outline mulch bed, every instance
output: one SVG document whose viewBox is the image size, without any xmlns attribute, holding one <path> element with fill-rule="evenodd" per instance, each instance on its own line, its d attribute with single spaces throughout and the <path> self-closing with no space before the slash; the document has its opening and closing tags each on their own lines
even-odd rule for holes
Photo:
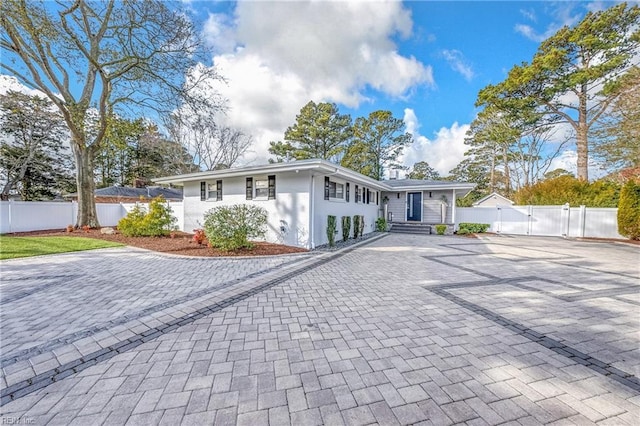
<svg viewBox="0 0 640 426">
<path fill-rule="evenodd" d="M 192 241 L 192 234 L 181 232 L 174 233 L 175 237 L 126 237 L 119 233 L 113 234 L 103 234 L 98 230 L 92 229 L 87 232 L 79 230 L 69 233 L 63 230 L 36 231 L 7 234 L 9 236 L 61 236 L 84 237 L 99 239 L 150 250 L 158 252 L 189 256 L 215 257 L 228 256 L 266 256 L 308 252 L 308 249 L 264 242 L 255 242 L 254 249 L 241 249 L 227 252 L 214 249 L 203 245 L 199 245 Z"/>
</svg>

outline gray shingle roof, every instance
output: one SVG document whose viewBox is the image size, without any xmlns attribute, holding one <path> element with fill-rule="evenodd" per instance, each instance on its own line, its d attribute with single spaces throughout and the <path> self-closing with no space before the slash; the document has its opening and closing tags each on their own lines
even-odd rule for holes
<svg viewBox="0 0 640 426">
<path fill-rule="evenodd" d="M 142 197 L 149 198 L 154 198 L 162 195 L 165 199 L 178 200 L 183 199 L 182 189 L 157 187 L 136 188 L 130 187 L 112 186 L 95 190 L 95 196 L 102 197 L 117 197 L 138 198 Z M 72 197 L 79 195 L 76 193 L 67 195 Z"/>
<path fill-rule="evenodd" d="M 444 186 L 454 184 L 460 182 L 444 181 L 433 181 L 413 179 L 392 179 L 390 180 L 385 180 L 384 183 L 389 186 L 393 188 L 398 187 L 423 186 L 427 185 L 432 186 L 437 186 L 439 185 Z"/>
</svg>

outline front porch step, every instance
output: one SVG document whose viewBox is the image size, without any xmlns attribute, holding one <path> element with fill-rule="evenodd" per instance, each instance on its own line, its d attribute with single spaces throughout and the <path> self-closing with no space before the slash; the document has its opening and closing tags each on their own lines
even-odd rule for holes
<svg viewBox="0 0 640 426">
<path fill-rule="evenodd" d="M 418 224 L 398 223 L 392 223 L 390 230 L 390 232 L 395 233 L 423 234 L 431 234 L 432 227 L 429 225 L 417 223 Z"/>
</svg>

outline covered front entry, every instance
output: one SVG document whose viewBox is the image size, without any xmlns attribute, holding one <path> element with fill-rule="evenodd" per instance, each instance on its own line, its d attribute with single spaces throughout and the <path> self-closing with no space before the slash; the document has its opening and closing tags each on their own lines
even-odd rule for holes
<svg viewBox="0 0 640 426">
<path fill-rule="evenodd" d="M 407 212 L 406 216 L 408 221 L 415 221 L 420 222 L 422 219 L 422 192 L 407 192 Z"/>
</svg>

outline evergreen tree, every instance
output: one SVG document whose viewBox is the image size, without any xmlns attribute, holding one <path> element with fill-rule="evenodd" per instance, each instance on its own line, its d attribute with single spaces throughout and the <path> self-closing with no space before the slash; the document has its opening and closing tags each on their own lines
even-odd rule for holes
<svg viewBox="0 0 640 426">
<path fill-rule="evenodd" d="M 577 177 L 582 180 L 588 180 L 589 132 L 596 124 L 599 117 L 605 112 L 620 93 L 617 88 L 624 80 L 624 74 L 629 69 L 632 58 L 638 53 L 638 44 L 640 40 L 640 7 L 623 3 L 606 10 L 588 13 L 583 20 L 574 27 L 564 27 L 541 44 L 531 63 L 525 63 L 512 68 L 506 80 L 496 85 L 489 85 L 479 93 L 478 105 L 488 106 L 495 105 L 501 109 L 514 111 L 535 109 L 545 115 L 550 122 L 557 123 L 564 122 L 569 124 L 575 132 L 577 156 Z"/>
<path fill-rule="evenodd" d="M 317 158 L 337 162 L 343 153 L 346 142 L 351 138 L 351 117 L 347 115 L 340 115 L 337 105 L 329 103 L 317 103 L 310 101 L 304 106 L 296 117 L 296 123 L 288 128 L 284 135 L 285 142 L 271 142 L 270 153 L 276 155 L 276 161 L 282 161 L 287 158 L 304 159 Z"/>
<path fill-rule="evenodd" d="M 341 163 L 344 166 L 378 180 L 382 180 L 385 169 L 400 169 L 404 168 L 396 162 L 406 146 L 413 142 L 413 137 L 405 131 L 405 125 L 402 119 L 394 118 L 391 112 L 379 110 L 370 113 L 368 117 L 359 117 L 355 122 L 353 128 L 353 141 L 349 146 Z"/>
</svg>

